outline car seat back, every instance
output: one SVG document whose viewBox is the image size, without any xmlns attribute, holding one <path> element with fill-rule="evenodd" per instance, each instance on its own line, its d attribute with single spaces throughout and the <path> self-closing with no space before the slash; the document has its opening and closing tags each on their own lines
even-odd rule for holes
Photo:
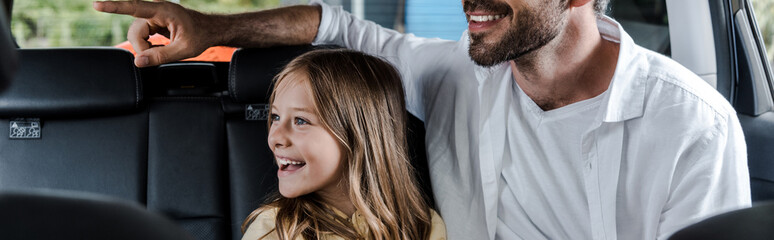
<svg viewBox="0 0 774 240">
<path fill-rule="evenodd" d="M 142 206 L 132 202 L 123 201 L 98 195 L 57 191 L 53 192 L 20 192 L 0 193 L 0 227 L 0 232 L 5 240 L 48 239 L 71 240 L 99 240 L 103 239 L 122 240 L 147 239 L 167 239 L 188 240 L 193 238 L 183 230 L 170 221 L 163 217 L 145 210 Z"/>
<path fill-rule="evenodd" d="M 142 204 L 150 210 L 161 213 L 171 218 L 198 239 L 226 239 L 230 237 L 229 227 L 228 195 L 225 148 L 225 127 L 220 99 L 216 96 L 177 96 L 161 89 L 153 89 L 165 94 L 145 99 L 140 74 L 133 64 L 133 56 L 125 50 L 106 48 L 80 48 L 76 49 L 23 49 L 19 51 L 21 66 L 13 85 L 6 91 L 0 93 L 0 123 L 10 129 L 7 137 L 0 137 L 0 190 L 58 189 L 102 194 Z"/>
<path fill-rule="evenodd" d="M 147 209 L 162 213 L 171 218 L 198 239 L 226 239 L 230 238 L 229 225 L 228 196 L 224 117 L 216 86 L 218 82 L 215 65 L 208 63 L 182 62 L 143 69 L 143 76 L 148 78 L 144 85 L 149 86 L 145 91 L 149 115 L 148 144 L 148 190 Z"/>
<path fill-rule="evenodd" d="M 37 188 L 62 189 L 99 193 L 144 204 L 146 199 L 148 114 L 141 107 L 142 94 L 140 81 L 130 53 L 122 50 L 100 48 L 96 49 L 19 49 L 20 67 L 13 84 L 5 91 L 0 93 L 0 126 L 10 130 L 0 137 L 0 190 Z"/>
</svg>

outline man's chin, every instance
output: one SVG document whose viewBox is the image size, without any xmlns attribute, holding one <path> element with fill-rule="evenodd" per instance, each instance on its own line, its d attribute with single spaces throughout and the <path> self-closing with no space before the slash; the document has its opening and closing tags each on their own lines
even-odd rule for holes
<svg viewBox="0 0 774 240">
<path fill-rule="evenodd" d="M 485 49 L 474 48 L 472 45 L 469 51 L 469 55 L 471 59 L 476 64 L 483 67 L 491 67 L 507 61 L 509 60 L 495 55 L 499 54 L 492 54 L 492 52 Z"/>
<path fill-rule="evenodd" d="M 471 34 L 470 35 L 469 56 L 474 63 L 483 67 L 490 67 L 509 61 L 509 52 L 506 46 L 501 46 L 505 39 L 499 39 L 490 35 L 485 41 L 486 36 L 483 34 Z"/>
</svg>

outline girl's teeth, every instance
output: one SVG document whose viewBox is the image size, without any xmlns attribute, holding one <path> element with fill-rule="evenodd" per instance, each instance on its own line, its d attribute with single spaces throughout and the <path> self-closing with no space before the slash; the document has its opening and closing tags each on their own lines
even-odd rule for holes
<svg viewBox="0 0 774 240">
<path fill-rule="evenodd" d="M 287 160 L 279 159 L 278 162 L 282 165 L 289 165 L 291 164 L 296 165 L 300 165 L 304 163 L 302 162 L 291 161 Z"/>
</svg>

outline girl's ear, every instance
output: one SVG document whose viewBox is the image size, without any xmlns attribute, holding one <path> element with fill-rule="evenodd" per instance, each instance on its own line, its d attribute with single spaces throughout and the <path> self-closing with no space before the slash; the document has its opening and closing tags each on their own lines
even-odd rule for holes
<svg viewBox="0 0 774 240">
<path fill-rule="evenodd" d="M 589 3 L 590 2 L 597 1 L 595 0 L 570 0 L 569 4 L 571 8 L 572 7 L 580 7 L 585 5 Z"/>
</svg>

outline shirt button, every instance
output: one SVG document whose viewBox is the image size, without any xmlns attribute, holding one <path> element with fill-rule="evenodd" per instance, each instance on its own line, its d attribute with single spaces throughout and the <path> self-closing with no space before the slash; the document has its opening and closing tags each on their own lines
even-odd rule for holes
<svg viewBox="0 0 774 240">
<path fill-rule="evenodd" d="M 586 164 L 586 168 L 587 170 L 591 170 L 592 168 L 592 166 L 591 162 L 587 162 Z"/>
</svg>

